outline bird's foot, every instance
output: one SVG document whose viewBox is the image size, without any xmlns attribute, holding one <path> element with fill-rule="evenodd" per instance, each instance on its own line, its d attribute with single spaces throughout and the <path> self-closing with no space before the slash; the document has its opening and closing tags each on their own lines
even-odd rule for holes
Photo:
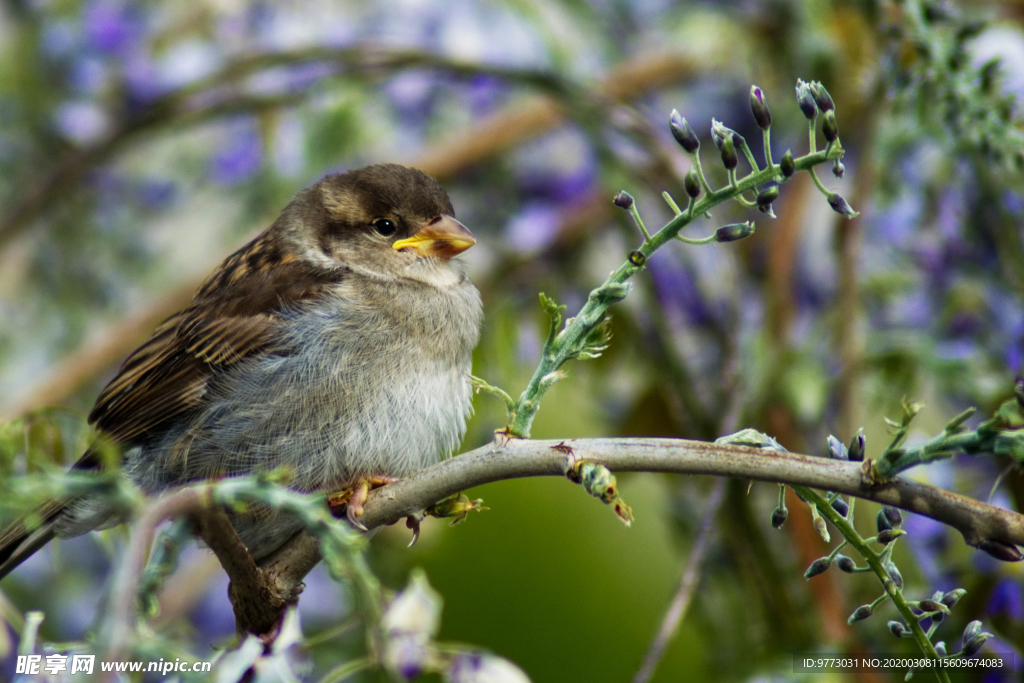
<svg viewBox="0 0 1024 683">
<path fill-rule="evenodd" d="M 399 479 L 385 475 L 374 475 L 359 478 L 354 485 L 328 496 L 328 505 L 336 515 L 343 505 L 345 509 L 345 516 L 354 527 L 362 531 L 367 531 L 366 526 L 361 523 L 358 518 L 363 514 L 364 506 L 372 489 L 394 483 Z"/>
</svg>

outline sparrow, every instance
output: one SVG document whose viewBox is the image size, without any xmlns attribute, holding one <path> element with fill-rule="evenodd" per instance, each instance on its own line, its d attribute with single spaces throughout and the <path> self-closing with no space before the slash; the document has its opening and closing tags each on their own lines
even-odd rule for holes
<svg viewBox="0 0 1024 683">
<path fill-rule="evenodd" d="M 189 483 L 287 468 L 290 487 L 305 492 L 366 491 L 366 481 L 405 477 L 451 454 L 461 441 L 471 409 L 470 361 L 482 321 L 482 300 L 456 256 L 477 242 L 471 232 L 455 219 L 451 202 L 443 187 L 425 172 L 388 163 L 328 176 L 296 195 L 270 227 L 229 257 L 203 283 L 188 306 L 165 321 L 126 360 L 99 396 L 88 418 L 103 438 L 117 446 L 124 474 L 150 496 Z M 33 515 L 34 526 L 19 520 L 0 534 L 0 579 L 54 537 L 71 537 L 126 521 L 100 498 L 87 496 L 51 501 Z M 258 507 L 230 517 L 256 561 L 274 551 L 300 529 L 297 519 Z M 99 447 L 89 448 L 72 468 L 91 471 L 103 467 Z M 350 519 L 361 510 L 359 495 L 347 505 Z"/>
</svg>

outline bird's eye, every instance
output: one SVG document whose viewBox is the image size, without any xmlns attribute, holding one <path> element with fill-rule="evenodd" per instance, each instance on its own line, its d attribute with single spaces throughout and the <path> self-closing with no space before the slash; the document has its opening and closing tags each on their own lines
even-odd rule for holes
<svg viewBox="0 0 1024 683">
<path fill-rule="evenodd" d="M 395 223 L 388 219 L 378 219 L 373 222 L 373 226 L 377 233 L 385 237 L 389 237 L 395 234 L 397 227 Z"/>
</svg>

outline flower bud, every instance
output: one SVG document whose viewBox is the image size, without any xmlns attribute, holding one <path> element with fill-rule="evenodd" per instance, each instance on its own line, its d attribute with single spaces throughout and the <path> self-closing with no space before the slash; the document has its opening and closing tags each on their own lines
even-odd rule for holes
<svg viewBox="0 0 1024 683">
<path fill-rule="evenodd" d="M 898 508 L 891 506 L 883 505 L 882 512 L 892 528 L 901 526 L 903 522 L 902 512 Z"/>
<path fill-rule="evenodd" d="M 400 633 L 418 635 L 430 638 L 436 635 L 439 628 L 442 605 L 442 597 L 429 585 L 425 573 L 417 569 L 412 574 L 406 587 L 394 597 L 384 613 L 382 625 L 387 633 L 392 635 Z"/>
<path fill-rule="evenodd" d="M 825 87 L 819 81 L 814 81 L 808 85 L 814 100 L 817 106 L 821 111 L 826 113 L 834 110 L 834 103 L 831 96 Z"/>
<path fill-rule="evenodd" d="M 957 588 L 944 594 L 941 599 L 941 602 L 952 609 L 967 592 L 965 589 Z"/>
<path fill-rule="evenodd" d="M 841 179 L 844 175 L 845 171 L 845 167 L 842 163 L 840 159 L 836 158 L 833 162 L 832 172 L 834 176 Z"/>
<path fill-rule="evenodd" d="M 780 529 L 786 521 L 788 517 L 788 508 L 780 507 L 774 510 L 771 516 L 771 525 L 776 529 Z"/>
<path fill-rule="evenodd" d="M 841 554 L 836 556 L 835 564 L 840 570 L 846 573 L 852 573 L 856 570 L 856 565 L 852 558 Z"/>
<path fill-rule="evenodd" d="M 701 185 L 696 171 L 691 169 L 684 178 L 684 188 L 688 197 L 695 199 L 701 194 Z"/>
<path fill-rule="evenodd" d="M 880 510 L 876 516 L 876 528 L 879 533 L 883 532 L 881 531 L 892 529 L 892 525 L 887 516 L 885 515 L 884 510 Z"/>
<path fill-rule="evenodd" d="M 613 204 L 618 207 L 627 210 L 633 206 L 634 200 L 630 194 L 624 191 L 619 191 L 613 199 Z"/>
<path fill-rule="evenodd" d="M 787 150 L 787 151 L 782 158 L 779 165 L 784 178 L 791 178 L 795 172 L 795 163 L 791 151 Z"/>
<path fill-rule="evenodd" d="M 965 628 L 963 632 L 963 641 L 966 642 L 980 634 L 982 627 L 982 622 L 978 620 L 973 620 Z"/>
<path fill-rule="evenodd" d="M 670 129 L 674 138 L 688 153 L 695 153 L 698 151 L 700 144 L 698 137 L 686 119 L 681 116 L 677 110 L 673 109 L 670 116 Z"/>
<path fill-rule="evenodd" d="M 888 622 L 888 627 L 892 634 L 897 637 L 902 637 L 909 631 L 903 623 L 899 621 L 892 620 Z"/>
<path fill-rule="evenodd" d="M 904 581 L 902 576 L 895 564 L 890 561 L 886 563 L 885 568 L 897 589 L 903 590 Z"/>
<path fill-rule="evenodd" d="M 743 223 L 729 224 L 718 229 L 715 234 L 715 241 L 720 243 L 736 241 L 746 238 L 753 234 L 755 229 L 752 222 L 748 221 Z"/>
<path fill-rule="evenodd" d="M 738 164 L 738 158 L 735 147 L 733 136 L 730 134 L 723 139 L 721 147 L 721 156 L 723 164 L 727 170 L 734 170 Z"/>
<path fill-rule="evenodd" d="M 839 439 L 832 435 L 829 435 L 827 441 L 829 454 L 830 458 L 841 460 L 848 460 L 848 452 L 847 448 Z"/>
<path fill-rule="evenodd" d="M 848 618 L 848 625 L 867 618 L 873 614 L 873 607 L 869 604 L 859 606 Z"/>
<path fill-rule="evenodd" d="M 750 96 L 750 103 L 753 116 L 759 128 L 766 130 L 770 128 L 772 121 L 771 114 L 764 97 L 763 91 L 755 85 L 751 87 Z"/>
<path fill-rule="evenodd" d="M 949 612 L 949 608 L 941 602 L 929 599 L 919 601 L 919 608 L 925 612 L 937 612 L 945 614 Z"/>
<path fill-rule="evenodd" d="M 530 679 L 518 666 L 503 658 L 488 653 L 460 652 L 452 661 L 447 677 L 447 683 L 530 683 Z"/>
<path fill-rule="evenodd" d="M 834 211 L 847 218 L 852 218 L 858 216 L 859 212 L 854 211 L 845 199 L 839 193 L 833 193 L 828 196 L 828 202 L 830 206 Z"/>
<path fill-rule="evenodd" d="M 984 539 L 978 543 L 976 547 L 993 557 L 1001 561 L 1014 562 L 1021 561 L 1024 557 L 1020 549 L 1016 546 L 992 539 Z"/>
<path fill-rule="evenodd" d="M 852 461 L 863 461 L 865 455 L 866 441 L 862 427 L 852 438 L 848 448 L 849 458 Z"/>
<path fill-rule="evenodd" d="M 799 79 L 795 88 L 798 105 L 807 120 L 813 120 L 817 114 L 817 108 L 814 97 L 809 84 Z"/>
<path fill-rule="evenodd" d="M 819 535 L 826 543 L 830 541 L 830 537 L 825 520 L 819 516 L 814 516 L 812 522 L 815 529 Z M 816 507 L 813 511 L 817 512 Z"/>
<path fill-rule="evenodd" d="M 831 506 L 835 511 L 843 517 L 846 517 L 849 512 L 849 506 L 847 502 L 840 497 L 838 497 L 832 501 Z"/>
<path fill-rule="evenodd" d="M 935 642 L 934 647 L 939 657 L 947 657 L 947 650 L 944 641 L 940 641 L 936 643 Z"/>
<path fill-rule="evenodd" d="M 762 187 L 757 196 L 756 201 L 759 208 L 769 207 L 779 196 L 779 188 L 777 183 L 773 182 L 769 182 Z"/>
<path fill-rule="evenodd" d="M 712 118 L 711 127 L 711 138 L 717 149 L 721 150 L 724 140 L 734 132 L 720 121 L 716 119 Z"/>
<path fill-rule="evenodd" d="M 897 538 L 899 536 L 903 533 L 894 529 L 887 529 L 880 532 L 877 536 L 877 542 L 882 545 L 887 545 Z"/>
<path fill-rule="evenodd" d="M 980 633 L 964 643 L 961 654 L 964 658 L 968 658 L 978 653 L 986 641 L 992 635 L 987 633 Z"/>
<path fill-rule="evenodd" d="M 805 578 L 808 579 L 823 573 L 831 567 L 833 562 L 829 557 L 821 557 L 812 562 L 804 574 Z"/>
<path fill-rule="evenodd" d="M 834 142 L 839 136 L 837 123 L 833 111 L 828 111 L 825 115 L 823 122 L 823 135 L 828 143 Z"/>
</svg>

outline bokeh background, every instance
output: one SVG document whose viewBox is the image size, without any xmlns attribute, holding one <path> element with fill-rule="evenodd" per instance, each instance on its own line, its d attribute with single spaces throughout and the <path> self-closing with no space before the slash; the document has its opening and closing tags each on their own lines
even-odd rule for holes
<svg viewBox="0 0 1024 683">
<path fill-rule="evenodd" d="M 389 160 L 415 165 L 436 175 L 450 190 L 459 217 L 480 239 L 465 258 L 485 300 L 486 322 L 474 372 L 517 395 L 533 371 L 546 325 L 536 297 L 542 290 L 574 310 L 638 242 L 638 234 L 609 199 L 621 188 L 632 193 L 650 227 L 671 216 L 659 192 L 683 195 L 680 181 L 690 162 L 668 135 L 668 113 L 675 107 L 699 130 L 707 152 L 712 116 L 745 134 L 760 158 L 760 137 L 747 108 L 750 83 L 763 87 L 772 108 L 774 153 L 806 151 L 806 125 L 792 97 L 796 78 L 822 80 L 835 97 L 845 156 L 845 177 L 822 176 L 863 214 L 843 222 L 803 173 L 783 188 L 775 221 L 732 205 L 691 229 L 695 235 L 735 220 L 756 219 L 757 235 L 741 243 L 698 248 L 670 244 L 653 258 L 629 299 L 614 309 L 612 348 L 598 361 L 570 365 L 570 376 L 547 395 L 532 434 L 540 439 L 629 434 L 712 438 L 742 426 L 758 427 L 794 451 L 823 453 L 829 432 L 846 441 L 863 425 L 870 457 L 887 444 L 884 422 L 905 396 L 926 402 L 912 439 L 923 439 L 968 404 L 989 412 L 1009 395 L 1024 347 L 1024 188 L 1019 97 L 1024 94 L 1024 2 L 976 2 L 568 0 L 245 1 L 5 0 L 0 10 L 0 413 L 29 418 L 4 429 L 5 440 L 30 439 L 58 462 L 72 462 L 87 436 L 82 424 L 92 399 L 121 359 L 189 295 L 216 263 L 268 225 L 293 194 L 327 173 Z M 411 550 L 406 529 L 390 528 L 373 540 L 370 560 L 386 587 L 399 589 L 413 567 L 423 567 L 446 601 L 441 639 L 479 645 L 517 663 L 536 681 L 623 681 L 633 676 L 672 596 L 713 484 L 708 479 L 646 474 L 621 477 L 621 491 L 637 513 L 632 529 L 567 481 L 527 479 L 473 490 L 491 509 L 452 529 L 431 519 Z M 793 652 L 914 652 L 911 642 L 892 639 L 881 616 L 847 627 L 846 616 L 878 593 L 874 578 L 827 573 L 807 582 L 801 573 L 825 548 L 798 505 L 782 532 L 768 525 L 778 488 L 729 481 L 696 597 L 654 680 L 769 680 L 792 677 Z M 96 620 L 124 529 L 61 543 L 36 556 L 3 583 L 0 678 L 9 677 L 24 611 L 44 610 L 43 638 L 57 642 L 83 639 Z M 1024 652 L 1024 609 L 1020 566 L 997 563 L 965 547 L 958 535 L 924 519 L 912 518 L 897 558 L 912 594 L 963 586 L 970 592 L 942 632 L 953 651 L 966 621 L 980 617 L 997 636 L 989 652 Z M 157 625 L 201 658 L 228 641 L 234 629 L 223 574 L 208 554 L 192 548 L 164 591 Z M 330 632 L 346 622 L 348 594 L 318 569 L 300 602 L 303 633 L 320 641 L 308 648 L 312 679 L 363 651 L 359 628 Z M 955 459 L 912 475 L 1006 507 L 1024 505 L 1024 476 L 995 459 Z M 463 448 L 479 446 L 503 423 L 503 405 L 481 395 Z M 902 680 L 894 674 L 851 674 L 841 680 Z M 710 152 L 704 166 L 719 183 L 725 176 Z M 858 506 L 868 528 L 876 510 Z"/>
</svg>

